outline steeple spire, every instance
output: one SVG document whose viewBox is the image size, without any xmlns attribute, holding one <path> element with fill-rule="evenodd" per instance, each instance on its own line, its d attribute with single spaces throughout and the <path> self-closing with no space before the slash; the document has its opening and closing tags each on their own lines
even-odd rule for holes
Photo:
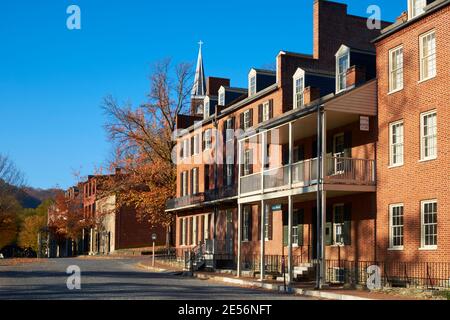
<svg viewBox="0 0 450 320">
<path fill-rule="evenodd" d="M 192 89 L 191 95 L 194 96 L 202 96 L 206 95 L 206 87 L 204 70 L 202 56 L 202 47 L 203 43 L 201 40 L 198 42 L 199 46 L 199 50 L 196 69 L 193 88 Z"/>
</svg>

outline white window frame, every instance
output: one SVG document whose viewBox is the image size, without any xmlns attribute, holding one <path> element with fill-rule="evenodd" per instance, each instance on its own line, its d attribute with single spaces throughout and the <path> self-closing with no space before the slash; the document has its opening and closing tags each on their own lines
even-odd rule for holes
<svg viewBox="0 0 450 320">
<path fill-rule="evenodd" d="M 345 207 L 343 203 L 341 203 L 333 205 L 333 245 L 339 246 L 343 246 L 345 241 L 344 236 L 345 215 Z M 342 222 L 337 223 L 336 220 L 336 208 L 341 208 L 342 210 Z M 342 241 L 337 241 L 337 236 L 338 232 L 337 231 L 339 227 L 341 232 L 340 235 L 342 237 Z"/>
<path fill-rule="evenodd" d="M 248 80 L 248 93 L 249 97 L 250 97 L 256 94 L 257 90 L 257 86 L 256 82 L 257 82 L 256 76 L 256 72 L 253 68 L 249 73 Z"/>
<path fill-rule="evenodd" d="M 251 207 L 249 206 L 243 206 L 243 213 L 242 218 L 243 224 L 242 237 L 242 241 L 249 241 L 250 222 Z"/>
<path fill-rule="evenodd" d="M 424 11 L 423 9 L 427 6 L 426 1 L 427 0 L 408 0 L 408 19 L 412 19 L 424 13 Z M 416 6 L 416 3 L 420 1 L 421 3 L 422 1 L 423 7 Z M 417 12 L 416 10 L 417 8 L 421 8 L 420 12 Z"/>
<path fill-rule="evenodd" d="M 420 83 L 433 78 L 436 77 L 437 71 L 437 53 L 436 34 L 435 30 L 431 30 L 431 31 L 425 33 L 419 36 L 419 48 L 420 62 L 419 60 L 420 68 Z M 434 53 L 429 54 L 425 57 L 423 52 L 424 48 L 423 43 L 426 38 L 433 35 L 434 35 Z M 425 66 L 425 61 L 429 60 L 433 61 L 434 58 L 434 72 L 432 75 L 428 75 L 427 77 L 424 76 Z M 430 42 L 433 43 L 433 41 Z"/>
<path fill-rule="evenodd" d="M 250 162 L 249 164 L 251 156 L 250 155 L 252 151 L 251 149 L 248 149 L 244 151 L 244 171 L 243 169 L 244 176 L 246 176 L 250 174 L 250 164 L 251 166 Z"/>
<path fill-rule="evenodd" d="M 436 227 L 436 244 L 430 245 L 426 245 L 425 242 L 425 227 L 426 227 L 424 219 L 425 211 L 425 205 L 430 204 L 436 204 L 436 208 L 437 206 L 437 199 L 430 199 L 432 200 L 427 200 L 421 201 L 421 249 L 429 250 L 433 250 L 437 249 L 438 225 L 437 214 L 438 216 L 438 208 L 434 214 L 436 215 L 436 223 L 429 223 L 426 225 L 435 225 Z"/>
<path fill-rule="evenodd" d="M 212 147 L 212 136 L 211 129 L 207 129 L 206 128 L 204 137 L 205 141 L 205 151 L 208 150 L 210 150 Z"/>
<path fill-rule="evenodd" d="M 202 114 L 203 116 L 204 112 L 204 105 L 202 104 L 200 104 L 196 106 L 196 113 L 198 114 Z"/>
<path fill-rule="evenodd" d="M 196 168 L 193 168 L 191 172 L 192 172 L 192 185 L 193 191 L 192 189 L 192 194 L 198 194 L 199 192 L 199 171 L 198 167 L 194 167 Z"/>
<path fill-rule="evenodd" d="M 346 81 L 346 73 L 347 71 L 350 67 L 350 48 L 344 45 L 343 44 L 336 54 L 336 93 L 344 92 L 347 88 Z M 339 72 L 340 60 L 343 58 L 347 58 L 347 64 L 342 72 Z M 341 83 L 341 75 L 345 76 L 342 78 L 343 82 L 342 89 L 340 85 Z"/>
<path fill-rule="evenodd" d="M 269 205 L 265 205 L 264 211 L 265 209 L 264 220 L 264 241 L 269 241 L 269 231 L 270 219 L 269 215 L 270 209 Z"/>
<path fill-rule="evenodd" d="M 243 115 L 244 121 L 244 130 L 246 130 L 250 128 L 250 110 L 246 110 L 244 113 L 244 117 Z"/>
<path fill-rule="evenodd" d="M 436 159 L 437 157 L 438 148 L 437 129 L 437 114 L 436 110 L 430 110 L 432 111 L 425 112 L 420 114 L 420 147 L 421 161 L 432 160 Z M 433 134 L 428 134 L 426 137 L 424 134 L 425 125 L 424 123 L 424 119 L 430 115 L 434 115 L 435 117 L 435 133 Z M 434 141 L 434 146 L 435 152 L 433 155 L 429 156 L 425 156 L 425 142 L 427 138 L 432 138 Z"/>
<path fill-rule="evenodd" d="M 293 77 L 293 101 L 294 109 L 298 108 L 302 108 L 304 105 L 304 99 L 305 79 L 305 71 L 300 68 L 298 68 Z M 299 86 L 297 85 L 299 80 L 301 81 L 301 90 L 298 90 Z M 301 104 L 299 106 L 299 100 L 301 100 Z M 301 96 L 301 99 L 299 99 L 299 96 Z"/>
<path fill-rule="evenodd" d="M 189 139 L 185 139 L 183 142 L 183 159 L 187 159 L 189 157 L 190 153 Z"/>
<path fill-rule="evenodd" d="M 262 120 L 263 122 L 269 120 L 270 118 L 270 105 L 269 101 L 267 101 L 263 103 L 262 114 Z"/>
<path fill-rule="evenodd" d="M 403 51 L 403 44 L 397 47 L 389 50 L 389 93 L 393 93 L 402 90 L 404 87 L 403 58 L 404 60 Z M 401 55 L 401 60 L 398 64 L 394 70 L 394 62 L 398 62 L 396 58 Z M 397 79 L 401 79 L 400 81 Z"/>
<path fill-rule="evenodd" d="M 393 122 L 389 124 L 389 166 L 392 167 L 402 166 L 404 163 L 404 124 L 403 120 L 398 120 L 400 121 Z M 397 142 L 395 146 L 401 146 L 402 156 L 401 154 L 401 159 L 398 163 L 394 163 L 394 147 L 395 147 L 393 143 L 393 128 L 399 125 L 403 126 L 402 127 L 402 132 L 401 136 L 402 138 L 401 142 Z"/>
<path fill-rule="evenodd" d="M 404 204 L 402 203 L 395 203 L 397 204 L 393 204 L 389 205 L 389 249 L 394 250 L 403 250 L 404 248 Z M 402 212 L 402 224 L 394 225 L 394 217 L 393 213 L 395 208 L 401 208 Z M 400 245 L 394 245 L 394 228 L 401 228 L 401 232 L 402 244 Z"/>
<path fill-rule="evenodd" d="M 183 197 L 188 195 L 188 171 L 183 171 L 181 174 L 181 180 L 182 178 L 181 185 L 181 196 Z"/>
<path fill-rule="evenodd" d="M 194 137 L 194 155 L 198 155 L 200 152 L 200 150 L 199 145 L 200 147 L 199 139 L 200 141 L 200 136 L 199 134 L 195 134 Z"/>
<path fill-rule="evenodd" d="M 187 241 L 187 227 L 186 218 L 181 218 L 182 237 L 181 245 L 184 246 L 186 245 Z"/>
</svg>

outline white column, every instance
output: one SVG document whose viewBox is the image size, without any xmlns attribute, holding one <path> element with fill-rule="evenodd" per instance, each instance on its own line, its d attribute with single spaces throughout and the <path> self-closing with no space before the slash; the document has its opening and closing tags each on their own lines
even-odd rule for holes
<svg viewBox="0 0 450 320">
<path fill-rule="evenodd" d="M 240 197 L 241 189 L 241 172 L 242 154 L 242 142 L 240 141 L 238 141 L 238 198 Z"/>
<path fill-rule="evenodd" d="M 238 232 L 238 238 L 237 257 L 237 277 L 240 277 L 241 275 L 241 251 L 242 231 L 242 206 L 239 202 L 238 205 L 238 228 L 237 226 Z"/>
<path fill-rule="evenodd" d="M 293 166 L 292 168 L 293 158 L 292 152 L 293 150 L 293 133 L 292 122 L 289 122 L 289 171 L 288 169 L 289 175 L 288 179 L 289 183 L 289 189 L 291 189 L 292 183 L 292 172 Z"/>
<path fill-rule="evenodd" d="M 94 254 L 93 249 L 93 240 L 94 242 L 93 228 L 90 228 L 90 250 L 89 255 L 93 255 Z"/>
<path fill-rule="evenodd" d="M 287 260 L 288 268 L 288 283 L 290 284 L 292 280 L 293 273 L 292 258 L 292 231 L 293 211 L 293 204 L 292 197 L 290 194 L 288 197 L 288 262 Z"/>
<path fill-rule="evenodd" d="M 265 272 L 265 265 L 264 261 L 265 251 L 265 204 L 264 200 L 261 200 L 261 232 L 260 237 L 261 237 L 260 258 L 260 280 L 262 281 L 264 280 Z"/>
<path fill-rule="evenodd" d="M 324 110 L 321 114 L 321 129 L 322 137 L 321 150 L 320 150 L 322 158 L 321 165 L 321 172 L 322 174 L 320 183 L 321 195 L 321 212 L 322 216 L 321 218 L 322 222 L 321 239 L 321 250 L 322 254 L 321 259 L 321 287 L 325 285 L 326 279 L 326 263 L 325 242 L 326 220 L 326 192 L 324 189 L 324 179 L 326 175 L 326 162 L 327 164 L 326 157 L 327 136 L 326 119 L 326 113 Z"/>
<path fill-rule="evenodd" d="M 266 136 L 267 132 L 263 132 L 261 135 L 261 159 L 260 163 L 261 161 L 260 167 L 261 165 L 260 171 L 261 169 L 261 194 L 265 193 L 264 192 L 264 166 L 266 162 Z"/>
</svg>

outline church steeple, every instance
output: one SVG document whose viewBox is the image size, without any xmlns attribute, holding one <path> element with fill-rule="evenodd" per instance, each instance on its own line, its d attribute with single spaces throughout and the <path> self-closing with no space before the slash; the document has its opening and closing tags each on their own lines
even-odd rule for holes
<svg viewBox="0 0 450 320">
<path fill-rule="evenodd" d="M 198 97 L 202 97 L 206 95 L 206 86 L 204 70 L 203 64 L 202 53 L 202 46 L 203 42 L 199 40 L 199 49 L 197 63 L 194 81 L 194 84 L 191 93 L 192 98 Z"/>
</svg>

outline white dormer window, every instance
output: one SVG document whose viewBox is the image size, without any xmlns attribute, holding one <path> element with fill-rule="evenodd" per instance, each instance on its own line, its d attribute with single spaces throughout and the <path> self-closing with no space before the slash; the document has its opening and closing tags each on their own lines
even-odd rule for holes
<svg viewBox="0 0 450 320">
<path fill-rule="evenodd" d="M 203 116 L 204 120 L 208 119 L 210 115 L 210 101 L 208 97 L 206 99 L 205 97 L 204 106 L 204 111 Z"/>
<path fill-rule="evenodd" d="M 305 73 L 302 69 L 298 68 L 293 77 L 293 90 L 294 96 L 293 98 L 294 108 L 300 108 L 304 106 L 304 87 L 305 81 L 304 77 Z"/>
<path fill-rule="evenodd" d="M 347 46 L 343 45 L 339 50 L 336 55 L 336 93 L 343 92 L 346 88 L 346 75 L 348 68 L 349 70 L 350 62 L 350 50 Z"/>
<path fill-rule="evenodd" d="M 219 89 L 218 94 L 218 104 L 221 106 L 225 106 L 225 89 L 223 86 Z"/>
<path fill-rule="evenodd" d="M 426 7 L 427 3 L 427 1 L 425 0 L 408 0 L 408 18 L 411 19 L 416 17 L 420 15 L 425 12 L 424 8 Z"/>
<path fill-rule="evenodd" d="M 252 95 L 256 94 L 256 71 L 253 69 L 252 69 L 249 74 L 249 96 L 254 96 Z"/>
</svg>

